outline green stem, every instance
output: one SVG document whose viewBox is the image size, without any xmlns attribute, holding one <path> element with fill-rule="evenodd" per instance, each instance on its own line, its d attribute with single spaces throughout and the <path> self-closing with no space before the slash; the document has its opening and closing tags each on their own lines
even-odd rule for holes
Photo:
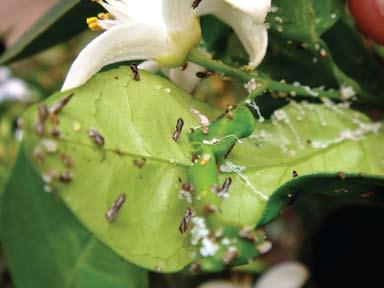
<svg viewBox="0 0 384 288">
<path fill-rule="evenodd" d="M 227 197 L 232 181 L 230 176 L 226 178 L 223 186 L 219 185 L 219 176 L 218 165 L 223 163 L 225 157 L 232 149 L 238 139 L 249 137 L 255 129 L 255 120 L 253 115 L 246 106 L 241 105 L 237 108 L 226 111 L 226 115 L 217 119 L 207 127 L 195 129 L 189 136 L 194 162 L 188 172 L 188 179 L 193 188 L 194 227 L 192 228 L 191 243 L 197 247 L 193 257 L 195 266 L 199 266 L 204 271 L 208 272 L 221 271 L 230 265 L 238 265 L 247 263 L 259 255 L 261 251 L 259 245 L 265 241 L 264 231 L 257 231 L 223 222 L 220 207 L 223 199 Z"/>
<path fill-rule="evenodd" d="M 220 61 L 214 60 L 209 57 L 198 48 L 193 48 L 187 57 L 189 61 L 207 68 L 213 71 L 221 73 L 227 76 L 235 78 L 243 82 L 248 82 L 254 79 L 258 85 L 253 95 L 257 96 L 266 90 L 277 92 L 285 92 L 292 96 L 293 95 L 316 98 L 321 97 L 327 97 L 336 100 L 340 100 L 340 93 L 337 91 L 318 89 L 312 89 L 308 87 L 299 85 L 294 85 L 269 79 L 256 72 L 246 72 L 226 64 Z"/>
</svg>

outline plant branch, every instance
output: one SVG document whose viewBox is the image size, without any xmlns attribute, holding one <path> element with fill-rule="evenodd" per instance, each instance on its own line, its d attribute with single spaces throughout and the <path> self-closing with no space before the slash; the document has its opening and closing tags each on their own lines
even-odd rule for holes
<svg viewBox="0 0 384 288">
<path fill-rule="evenodd" d="M 340 91 L 317 89 L 313 89 L 307 86 L 298 85 L 285 83 L 273 80 L 261 75 L 256 72 L 247 72 L 237 68 L 235 68 L 220 61 L 214 60 L 209 57 L 198 48 L 191 49 L 187 60 L 216 72 L 221 73 L 226 76 L 232 77 L 243 82 L 248 82 L 254 79 L 256 81 L 257 85 L 256 89 L 250 94 L 256 96 L 267 90 L 275 92 L 283 92 L 293 96 L 302 96 L 315 98 L 322 97 L 327 97 L 336 100 L 340 100 Z"/>
</svg>

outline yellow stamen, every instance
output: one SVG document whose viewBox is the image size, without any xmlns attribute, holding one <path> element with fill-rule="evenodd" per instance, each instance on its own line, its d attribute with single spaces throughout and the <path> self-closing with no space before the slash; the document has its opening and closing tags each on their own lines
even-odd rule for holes
<svg viewBox="0 0 384 288">
<path fill-rule="evenodd" d="M 98 21 L 98 18 L 96 17 L 90 17 L 86 19 L 87 24 L 89 25 Z"/>
<path fill-rule="evenodd" d="M 114 19 L 113 15 L 109 13 L 100 13 L 96 16 L 100 19 L 103 20 L 107 20 Z"/>
<path fill-rule="evenodd" d="M 101 26 L 100 26 L 98 22 L 91 22 L 93 23 L 89 23 L 88 26 L 90 30 L 95 31 L 101 31 L 103 30 Z"/>
</svg>

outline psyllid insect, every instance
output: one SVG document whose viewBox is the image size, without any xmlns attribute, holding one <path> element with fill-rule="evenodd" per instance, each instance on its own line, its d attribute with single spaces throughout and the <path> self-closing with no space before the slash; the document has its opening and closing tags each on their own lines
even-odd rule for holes
<svg viewBox="0 0 384 288">
<path fill-rule="evenodd" d="M 106 218 L 110 223 L 114 221 L 118 214 L 123 204 L 125 203 L 126 199 L 126 195 L 123 193 L 118 196 L 118 197 L 115 201 L 112 207 L 108 210 L 106 214 Z"/>
<path fill-rule="evenodd" d="M 194 0 L 192 4 L 192 8 L 195 9 L 199 6 L 202 1 L 203 0 Z"/>
<path fill-rule="evenodd" d="M 68 170 L 66 170 L 66 171 L 59 175 L 59 181 L 63 183 L 68 183 L 72 181 L 72 173 Z"/>
<path fill-rule="evenodd" d="M 183 234 L 187 231 L 188 225 L 192 217 L 192 210 L 191 208 L 187 208 L 184 215 L 181 223 L 179 227 L 179 230 L 181 234 Z"/>
<path fill-rule="evenodd" d="M 214 75 L 214 72 L 210 71 L 201 71 L 199 72 L 198 72 L 194 75 L 197 75 L 195 76 L 201 79 L 207 78 L 208 77 Z"/>
<path fill-rule="evenodd" d="M 49 108 L 49 113 L 55 115 L 57 115 L 68 103 L 72 98 L 74 95 L 74 93 L 72 93 L 64 97 L 57 102 L 52 105 L 53 106 Z"/>
<path fill-rule="evenodd" d="M 139 67 L 135 64 L 132 64 L 131 63 L 130 68 L 132 72 L 132 77 L 135 81 L 139 81 L 140 79 L 140 74 L 138 68 Z"/>
<path fill-rule="evenodd" d="M 103 136 L 94 128 L 90 128 L 88 132 L 89 135 L 91 139 L 94 143 L 94 144 L 100 148 L 104 146 L 105 142 L 105 140 Z"/>
<path fill-rule="evenodd" d="M 184 122 L 182 118 L 178 118 L 177 121 L 176 127 L 175 130 L 172 135 L 172 139 L 177 142 L 179 139 L 182 131 L 183 125 L 184 127 Z"/>
<path fill-rule="evenodd" d="M 231 177 L 227 177 L 223 184 L 223 185 L 220 190 L 218 194 L 220 197 L 220 198 L 224 199 L 228 197 L 228 192 L 230 187 L 232 183 L 232 179 Z"/>
<path fill-rule="evenodd" d="M 45 131 L 45 123 L 49 115 L 49 113 L 48 108 L 46 104 L 42 104 L 38 106 L 38 121 L 36 125 L 36 132 L 39 137 L 41 137 L 44 135 Z"/>
</svg>

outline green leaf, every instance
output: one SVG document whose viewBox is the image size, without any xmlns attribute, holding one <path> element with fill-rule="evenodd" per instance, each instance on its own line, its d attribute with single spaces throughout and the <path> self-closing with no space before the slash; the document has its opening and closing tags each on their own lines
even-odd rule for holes
<svg viewBox="0 0 384 288">
<path fill-rule="evenodd" d="M 44 192 L 43 184 L 41 178 L 26 159 L 23 151 L 20 151 L 16 165 L 6 190 L 2 215 L 2 242 L 7 262 L 10 268 L 14 284 L 18 287 L 28 288 L 49 287 L 65 288 L 96 287 L 126 288 L 147 287 L 147 272 L 129 263 L 122 260 L 87 231 L 82 226 L 61 202 L 58 198 Z"/>
<path fill-rule="evenodd" d="M 350 17 L 345 15 L 329 30 L 325 33 L 323 38 L 327 43 L 336 63 L 343 71 L 347 71 L 348 75 L 349 75 L 358 81 L 362 88 L 379 98 L 384 99 L 384 75 L 378 61 L 374 58 L 373 51 L 368 50 L 362 38 L 351 21 Z M 344 41 L 338 41 L 341 37 Z"/>
<path fill-rule="evenodd" d="M 27 31 L 26 31 L 14 45 L 8 48 L 4 54 L 0 57 L 0 63 L 1 65 L 27 57 L 70 39 L 86 29 L 87 27 L 86 18 L 95 15 L 97 12 L 98 5 L 96 5 L 90 1 L 74 0 L 61 0 L 41 18 Z"/>
<path fill-rule="evenodd" d="M 130 69 L 124 67 L 99 74 L 82 87 L 65 93 L 57 93 L 45 101 L 49 106 L 71 93 L 76 93 L 59 115 L 61 137 L 53 142 L 59 147 L 47 155 L 42 166 L 32 158 L 33 151 L 38 148 L 43 149 L 45 140 L 35 135 L 36 106 L 25 115 L 26 130 L 25 146 L 27 155 L 37 171 L 59 175 L 68 169 L 72 175 L 72 181 L 68 183 L 54 182 L 52 187 L 84 225 L 104 243 L 124 258 L 138 265 L 167 272 L 180 270 L 189 263 L 192 249 L 188 234 L 180 234 L 179 227 L 188 204 L 179 195 L 182 183 L 187 182 L 187 170 L 191 167 L 188 128 L 200 125 L 189 109 L 194 108 L 211 118 L 215 113 L 208 107 L 196 100 L 165 79 L 141 70 L 141 81 L 133 81 Z M 290 122 L 258 122 L 253 136 L 237 144 L 229 159 L 234 164 L 244 166 L 245 170 L 232 173 L 233 182 L 230 191 L 230 197 L 222 203 L 223 220 L 230 224 L 249 225 L 258 224 L 268 203 L 260 199 L 258 192 L 270 196 L 282 186 L 290 181 L 294 169 L 301 176 L 344 171 L 348 173 L 364 172 L 367 176 L 364 181 L 370 181 L 369 175 L 384 175 L 384 167 L 381 162 L 384 158 L 384 153 L 380 148 L 384 142 L 383 134 L 372 130 L 379 128 L 362 115 L 352 111 L 332 105 L 325 107 L 308 103 L 300 105 L 294 102 L 276 115 L 286 114 Z M 112 224 L 107 221 L 105 214 L 122 192 L 126 195 L 126 200 Z M 105 145 L 98 148 L 88 135 L 89 128 L 94 128 L 104 137 Z M 171 137 L 179 117 L 185 121 L 184 128 L 179 141 L 175 142 Z M 361 139 L 339 139 L 341 132 L 347 133 L 348 128 L 352 136 L 362 130 Z M 63 153 L 73 159 L 73 165 L 70 169 L 66 167 L 61 159 Z M 51 124 L 47 123 L 46 137 L 50 138 Z M 228 175 L 223 173 L 221 182 Z"/>
<path fill-rule="evenodd" d="M 237 170 L 241 170 L 240 176 L 233 175 L 235 181 L 229 199 L 222 204 L 222 209 L 227 212 L 225 219 L 229 222 L 236 224 L 248 224 L 252 223 L 261 226 L 271 221 L 278 216 L 283 207 L 298 197 L 307 193 L 315 193 L 335 197 L 354 197 L 364 201 L 360 194 L 369 191 L 375 191 L 380 187 L 384 187 L 384 152 L 382 148 L 384 143 L 384 134 L 380 123 L 372 123 L 363 115 L 348 109 L 338 107 L 334 105 L 326 106 L 305 103 L 300 105 L 292 101 L 290 105 L 279 111 L 281 117 L 285 114 L 282 121 L 277 121 L 275 115 L 271 121 L 257 124 L 254 135 L 236 146 L 230 157 L 230 161 L 235 165 L 242 166 Z M 261 193 L 271 198 L 266 202 L 261 200 L 257 193 Z M 297 172 L 298 177 L 294 177 Z"/>
<path fill-rule="evenodd" d="M 268 42 L 269 48 L 268 52 L 258 69 L 273 79 L 285 79 L 289 84 L 298 81 L 304 85 L 308 85 L 314 87 L 324 86 L 331 88 L 338 88 L 338 84 L 335 80 L 333 74 L 329 72 L 327 65 L 322 62 L 313 63 L 317 61 L 312 52 L 307 49 L 303 49 L 300 44 L 288 44 L 286 39 L 284 39 L 277 35 L 270 33 Z"/>
<path fill-rule="evenodd" d="M 273 0 L 272 5 L 273 7 L 277 8 L 277 11 L 268 14 L 267 22 L 271 24 L 271 32 L 274 33 L 279 34 L 286 39 L 301 42 L 306 42 L 309 44 L 318 43 L 321 35 L 335 24 L 344 8 L 344 1 L 340 0 L 325 0 L 321 1 L 311 0 L 293 0 L 289 1 L 283 0 Z"/>
<path fill-rule="evenodd" d="M 60 160 L 60 154 L 65 153 L 73 159 L 74 164 L 72 169 L 73 181 L 66 185 L 58 185 L 59 195 L 86 227 L 120 255 L 134 263 L 155 270 L 172 271 L 179 270 L 189 263 L 189 241 L 185 235 L 181 235 L 178 229 L 188 203 L 183 199 L 179 199 L 180 181 L 186 182 L 188 168 L 190 164 L 189 141 L 187 136 L 189 127 L 200 125 L 189 110 L 193 107 L 207 114 L 207 107 L 199 102 L 194 102 L 188 94 L 168 81 L 152 74 L 142 71 L 140 81 L 132 80 L 130 69 L 126 67 L 99 74 L 84 86 L 74 91 L 75 95 L 59 116 L 61 136 L 59 143 L 59 152 L 46 159 L 43 167 L 38 167 L 40 171 L 50 168 L 61 174 L 65 169 Z M 125 193 L 127 199 L 116 220 L 110 224 L 104 215 L 121 193 Z M 99 150 L 88 135 L 89 128 L 95 128 L 105 139 L 105 146 Z M 184 128 L 181 139 L 176 143 L 171 137 L 179 117 L 185 121 Z M 33 149 L 41 142 L 34 134 L 27 136 L 28 155 L 32 154 Z M 30 125 L 29 129 L 34 130 L 36 108 L 32 108 L 24 121 Z M 47 100 L 50 105 L 68 93 L 62 94 L 58 93 Z M 74 131 L 73 126 L 76 122 L 81 127 L 79 132 Z"/>
<path fill-rule="evenodd" d="M 283 40 L 287 43 L 282 44 L 281 51 L 288 46 L 294 45 L 294 47 L 308 50 L 312 54 L 312 58 L 305 54 L 305 57 L 294 57 L 300 62 L 310 59 L 309 64 L 316 66 L 316 69 L 324 69 L 324 73 L 332 76 L 340 86 L 345 86 L 352 87 L 361 101 L 362 102 L 383 105 L 383 97 L 379 97 L 371 90 L 365 90 L 366 87 L 359 82 L 360 78 L 352 78 L 357 74 L 353 70 L 347 69 L 345 65 L 339 66 L 339 61 L 336 62 L 331 51 L 323 38 L 324 34 L 336 24 L 341 16 L 345 14 L 345 1 L 341 0 L 326 0 L 322 1 L 310 0 L 296 0 L 290 1 L 278 0 L 274 0 L 272 5 L 276 7 L 276 12 L 268 15 L 267 21 L 271 24 L 271 28 L 270 32 L 272 36 Z M 348 50 L 343 49 L 343 54 L 342 58 L 355 58 L 348 55 Z M 336 38 L 339 46 L 339 39 L 344 39 L 345 34 L 338 34 Z M 327 81 L 322 85 L 328 85 Z M 287 50 L 292 50 L 291 46 Z M 374 78 L 370 80 L 376 82 Z M 352 46 L 356 46 L 354 42 Z"/>
</svg>

